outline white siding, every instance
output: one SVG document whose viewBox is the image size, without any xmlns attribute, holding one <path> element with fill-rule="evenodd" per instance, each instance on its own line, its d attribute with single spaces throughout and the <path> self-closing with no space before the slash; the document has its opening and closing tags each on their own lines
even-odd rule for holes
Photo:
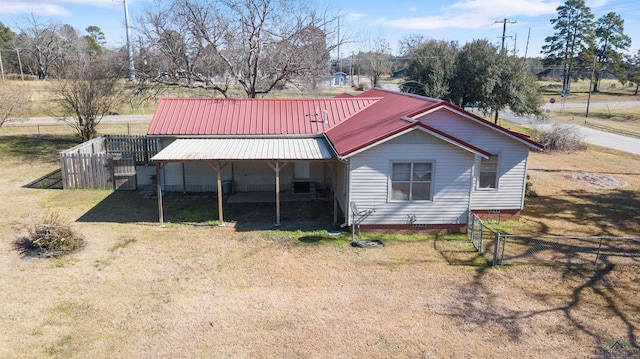
<svg viewBox="0 0 640 359">
<path fill-rule="evenodd" d="M 374 213 L 362 223 L 367 224 L 407 224 L 410 216 L 416 216 L 415 224 L 438 224 L 467 223 L 474 154 L 419 131 L 414 131 L 393 140 L 379 145 L 350 158 L 350 200 L 355 201 L 359 209 L 375 209 Z M 389 174 L 392 162 L 398 161 L 433 162 L 433 200 L 409 202 L 401 201 L 389 201 Z"/>
<path fill-rule="evenodd" d="M 473 188 L 471 204 L 471 209 L 521 209 L 523 201 L 527 159 L 529 149 L 527 145 L 505 136 L 492 129 L 464 118 L 447 110 L 439 110 L 421 119 L 426 124 L 491 153 L 499 155 L 499 168 L 498 190 L 482 190 L 476 189 L 476 184 L 480 162 L 480 157 L 476 157 Z"/>
</svg>

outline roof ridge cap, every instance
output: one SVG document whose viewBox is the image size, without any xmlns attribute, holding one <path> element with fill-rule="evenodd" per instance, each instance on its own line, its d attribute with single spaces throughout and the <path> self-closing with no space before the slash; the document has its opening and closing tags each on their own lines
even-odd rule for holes
<svg viewBox="0 0 640 359">
<path fill-rule="evenodd" d="M 314 100 L 319 101 L 345 101 L 378 100 L 382 99 L 385 97 L 377 96 L 373 96 L 371 97 L 354 97 L 350 98 L 322 97 L 294 97 L 272 98 L 217 98 L 219 97 L 211 98 L 181 97 L 163 97 L 159 99 L 162 100 L 183 101 L 190 100 L 206 101 L 215 100 L 232 100 L 255 101 L 257 100 L 262 101 L 310 101 Z"/>
</svg>

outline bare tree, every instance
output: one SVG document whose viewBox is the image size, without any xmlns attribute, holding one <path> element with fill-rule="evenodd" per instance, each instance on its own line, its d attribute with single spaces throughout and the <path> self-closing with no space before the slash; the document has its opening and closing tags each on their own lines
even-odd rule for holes
<svg viewBox="0 0 640 359">
<path fill-rule="evenodd" d="M 82 141 L 86 141 L 93 138 L 97 135 L 97 127 L 102 119 L 106 115 L 116 106 L 124 101 L 126 92 L 123 87 L 118 84 L 119 77 L 109 71 L 105 61 L 94 60 L 90 61 L 81 61 L 75 64 L 74 71 L 69 71 L 70 77 L 66 79 L 53 80 L 51 84 L 53 94 L 59 109 L 55 109 L 53 115 L 59 118 L 75 130 Z"/>
<path fill-rule="evenodd" d="M 310 9 L 303 1 L 293 0 L 223 0 L 215 2 L 200 0 L 173 0 L 165 6 L 158 2 L 141 20 L 142 26 L 137 30 L 150 42 L 156 44 L 165 59 L 155 59 L 154 63 L 161 63 L 166 69 L 154 80 L 165 84 L 207 88 L 215 90 L 228 97 L 231 83 L 237 83 L 248 98 L 266 94 L 275 88 L 282 87 L 298 78 L 317 76 L 327 64 L 329 53 L 336 44 L 328 46 L 327 42 L 332 33 L 331 25 L 337 18 Z"/>
<path fill-rule="evenodd" d="M 21 32 L 21 37 L 26 43 L 21 44 L 22 48 L 31 54 L 37 66 L 35 71 L 39 79 L 43 80 L 48 77 L 51 65 L 60 54 L 61 40 L 57 33 L 60 26 L 56 24 L 43 24 L 40 19 L 32 13 L 19 28 Z"/>
<path fill-rule="evenodd" d="M 391 49 L 389 44 L 382 32 L 379 32 L 374 35 L 367 34 L 362 42 L 364 46 L 360 56 L 365 59 L 365 68 L 366 74 L 371 78 L 371 87 L 377 87 L 380 77 L 390 69 Z"/>
<path fill-rule="evenodd" d="M 29 108 L 28 91 L 23 87 L 18 85 L 14 85 L 7 82 L 0 82 L 0 126 L 2 126 L 6 120 L 21 118 L 21 116 L 25 115 Z"/>
</svg>

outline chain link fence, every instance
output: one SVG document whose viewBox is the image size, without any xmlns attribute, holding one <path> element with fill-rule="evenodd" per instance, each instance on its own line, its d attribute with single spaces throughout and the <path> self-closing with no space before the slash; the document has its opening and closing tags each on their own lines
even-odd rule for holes
<svg viewBox="0 0 640 359">
<path fill-rule="evenodd" d="M 590 236 L 580 236 L 518 235 L 502 234 L 492 230 L 476 215 L 472 215 L 469 233 L 470 239 L 476 250 L 484 255 L 494 266 L 499 265 L 579 265 L 590 264 L 594 265 L 605 264 L 640 265 L 640 237 Z"/>
<path fill-rule="evenodd" d="M 537 265 L 614 264 L 640 265 L 640 237 L 587 236 L 531 236 L 507 235 L 498 233 L 495 237 L 494 254 L 492 261 L 493 265 L 501 265 L 506 264 L 510 265 L 523 264 Z"/>
</svg>

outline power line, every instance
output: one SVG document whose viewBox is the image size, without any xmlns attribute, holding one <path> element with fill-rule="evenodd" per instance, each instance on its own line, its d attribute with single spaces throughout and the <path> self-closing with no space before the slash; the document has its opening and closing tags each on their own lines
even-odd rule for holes
<svg viewBox="0 0 640 359">
<path fill-rule="evenodd" d="M 498 23 L 502 23 L 503 25 L 503 30 L 502 37 L 501 35 L 502 41 L 501 50 L 504 50 L 505 48 L 505 38 L 507 37 L 506 34 L 506 25 L 509 24 L 514 24 L 518 22 L 515 20 L 511 20 L 504 18 L 506 19 L 500 20 L 498 20 L 494 21 L 494 24 Z"/>
</svg>

